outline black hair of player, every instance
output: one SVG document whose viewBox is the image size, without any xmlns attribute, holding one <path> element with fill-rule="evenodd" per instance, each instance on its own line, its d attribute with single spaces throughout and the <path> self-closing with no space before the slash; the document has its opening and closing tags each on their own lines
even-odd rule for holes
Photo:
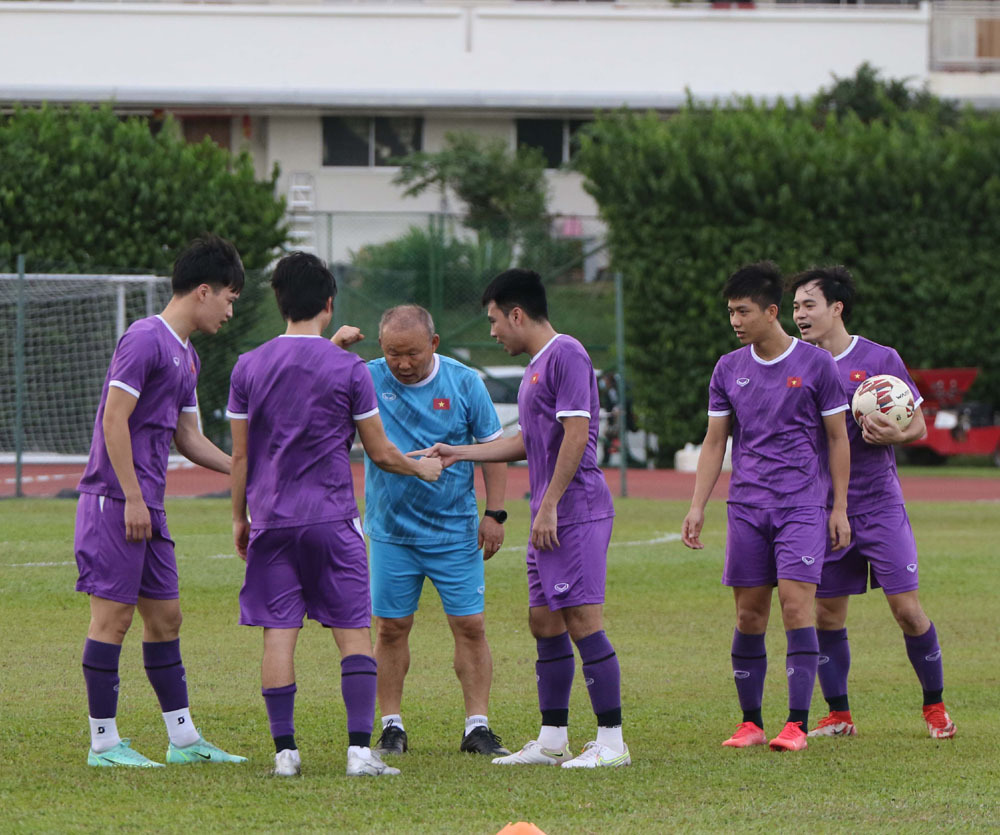
<svg viewBox="0 0 1000 835">
<path fill-rule="evenodd" d="M 484 290 L 481 301 L 483 308 L 493 301 L 506 317 L 515 307 L 519 307 L 532 319 L 538 321 L 548 321 L 547 299 L 544 286 L 538 273 L 529 269 L 513 268 L 497 275 Z"/>
<path fill-rule="evenodd" d="M 194 240 L 180 253 L 173 265 L 171 285 L 173 294 L 179 296 L 186 295 L 204 283 L 217 292 L 224 288 L 229 289 L 238 294 L 243 290 L 245 279 L 244 268 L 239 254 L 235 246 L 229 241 L 214 235 L 204 235 Z"/>
<path fill-rule="evenodd" d="M 815 282 L 829 305 L 839 301 L 843 306 L 841 313 L 841 319 L 845 325 L 849 322 L 853 308 L 856 292 L 853 278 L 847 268 L 841 265 L 836 265 L 818 268 L 812 268 L 789 278 L 788 287 L 789 292 L 793 293 L 801 287 Z"/>
<path fill-rule="evenodd" d="M 723 296 L 727 301 L 748 298 L 764 311 L 772 304 L 780 308 L 783 280 L 779 269 L 775 263 L 769 260 L 765 260 L 742 267 L 730 276 L 724 285 Z"/>
<path fill-rule="evenodd" d="M 337 289 L 333 274 L 321 259 L 310 253 L 298 251 L 284 256 L 277 264 L 271 278 L 271 283 L 281 315 L 286 321 L 295 322 L 313 319 L 323 311 L 328 300 L 335 298 Z"/>
</svg>

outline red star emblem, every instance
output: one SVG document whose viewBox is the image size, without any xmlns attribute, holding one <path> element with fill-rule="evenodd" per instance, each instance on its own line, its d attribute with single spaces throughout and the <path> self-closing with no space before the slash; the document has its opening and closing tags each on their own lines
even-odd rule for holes
<svg viewBox="0 0 1000 835">
<path fill-rule="evenodd" d="M 450 410 L 450 398 L 435 398 L 433 401 L 433 410 Z"/>
<path fill-rule="evenodd" d="M 798 376 L 791 376 L 787 378 L 787 387 L 792 388 L 798 388 L 802 386 L 802 378 Z"/>
<path fill-rule="evenodd" d="M 852 370 L 850 373 L 850 380 L 853 382 L 859 382 L 864 381 L 867 377 L 866 371 L 862 370 Z"/>
<path fill-rule="evenodd" d="M 194 362 L 192 358 L 190 361 L 190 370 L 192 373 L 196 373 L 195 363 Z"/>
<path fill-rule="evenodd" d="M 539 378 L 539 373 L 535 372 L 531 377 L 529 383 L 531 384 L 535 384 L 538 382 Z"/>
</svg>

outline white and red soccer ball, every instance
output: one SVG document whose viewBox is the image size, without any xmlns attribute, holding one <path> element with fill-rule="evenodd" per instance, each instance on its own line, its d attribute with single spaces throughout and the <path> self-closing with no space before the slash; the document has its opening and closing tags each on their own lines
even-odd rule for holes
<svg viewBox="0 0 1000 835">
<path fill-rule="evenodd" d="M 857 388 L 852 398 L 851 409 L 855 420 L 860 427 L 864 416 L 877 411 L 896 422 L 900 429 L 906 429 L 912 420 L 915 410 L 913 395 L 908 385 L 900 379 L 892 375 L 882 374 L 864 380 Z"/>
</svg>

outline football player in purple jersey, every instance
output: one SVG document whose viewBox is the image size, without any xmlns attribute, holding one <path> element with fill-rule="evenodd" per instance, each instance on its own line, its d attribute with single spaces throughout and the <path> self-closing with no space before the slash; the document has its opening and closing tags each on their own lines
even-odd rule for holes
<svg viewBox="0 0 1000 835">
<path fill-rule="evenodd" d="M 819 681 L 830 710 L 808 736 L 846 736 L 856 734 L 848 699 L 847 681 L 851 658 L 846 626 L 849 596 L 866 593 L 870 573 L 873 587 L 882 587 L 892 614 L 902 630 L 907 654 L 923 690 L 923 714 L 931 738 L 951 738 L 956 730 L 942 701 L 943 679 L 941 651 L 934 625 L 920 606 L 917 551 L 896 468 L 894 447 L 921 438 L 927 430 L 920 406 L 922 398 L 896 350 L 847 332 L 855 298 L 855 286 L 849 271 L 841 265 L 805 271 L 791 279 L 789 288 L 794 294 L 794 318 L 803 339 L 832 353 L 848 400 L 863 380 L 886 373 L 903 380 L 911 389 L 916 407 L 912 421 L 905 429 L 877 412 L 864 417 L 861 427 L 853 420 L 847 420 L 851 454 L 851 474 L 848 492 L 848 514 L 853 536 L 849 548 L 827 555 L 817 592 L 816 619 L 820 656 Z"/>
</svg>

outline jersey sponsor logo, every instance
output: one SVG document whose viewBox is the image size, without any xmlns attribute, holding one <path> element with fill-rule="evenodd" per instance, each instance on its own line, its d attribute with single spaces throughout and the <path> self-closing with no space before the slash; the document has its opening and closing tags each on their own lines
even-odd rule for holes
<svg viewBox="0 0 1000 835">
<path fill-rule="evenodd" d="M 802 378 L 799 376 L 788 376 L 786 384 L 788 388 L 802 388 Z"/>
<path fill-rule="evenodd" d="M 814 565 L 815 558 L 811 556 L 802 556 L 801 561 L 808 566 Z"/>
<path fill-rule="evenodd" d="M 450 410 L 450 398 L 435 398 L 433 401 L 433 410 Z"/>
<path fill-rule="evenodd" d="M 485 587 L 486 586 L 482 585 L 477 588 L 477 592 L 481 595 L 485 593 Z"/>
<path fill-rule="evenodd" d="M 917 569 L 917 564 L 915 563 L 911 563 L 906 566 L 907 571 L 911 573 L 915 573 Z"/>
<path fill-rule="evenodd" d="M 180 364 L 180 360 L 178 356 L 173 356 L 173 362 L 178 368 Z"/>
<path fill-rule="evenodd" d="M 743 680 L 750 678 L 751 674 L 749 671 L 739 670 L 734 670 L 733 673 L 734 678 L 738 679 Z"/>
<path fill-rule="evenodd" d="M 925 661 L 938 661 L 941 657 L 941 650 L 939 649 L 925 656 Z"/>
<path fill-rule="evenodd" d="M 750 379 L 746 377 L 741 377 L 736 380 L 737 385 L 740 387 L 744 387 L 750 383 Z"/>
<path fill-rule="evenodd" d="M 569 583 L 561 582 L 554 585 L 554 590 L 558 593 L 562 593 L 566 591 L 570 588 Z"/>
<path fill-rule="evenodd" d="M 536 371 L 531 377 L 529 381 L 530 384 L 537 384 L 540 375 Z"/>
<path fill-rule="evenodd" d="M 852 370 L 850 373 L 850 380 L 853 382 L 859 382 L 864 381 L 867 377 L 866 371 L 862 370 Z"/>
<path fill-rule="evenodd" d="M 822 665 L 826 664 L 830 662 L 830 658 L 828 656 L 820 655 L 818 657 L 818 665 Z"/>
<path fill-rule="evenodd" d="M 397 399 L 397 395 L 390 391 L 386 391 L 381 393 L 382 399 L 389 402 L 393 401 Z"/>
<path fill-rule="evenodd" d="M 586 678 L 585 680 L 585 684 L 588 688 L 589 687 L 593 685 L 595 680 L 591 677 L 592 678 Z"/>
<path fill-rule="evenodd" d="M 786 675 L 789 679 L 790 678 L 795 674 L 795 668 L 791 667 L 787 667 L 786 670 Z"/>
</svg>

